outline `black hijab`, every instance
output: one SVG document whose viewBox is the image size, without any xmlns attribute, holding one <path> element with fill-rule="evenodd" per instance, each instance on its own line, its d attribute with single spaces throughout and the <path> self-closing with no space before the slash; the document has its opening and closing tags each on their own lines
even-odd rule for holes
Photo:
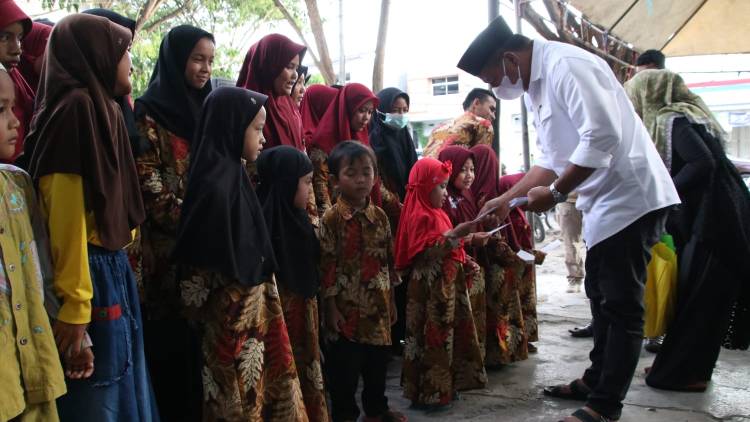
<svg viewBox="0 0 750 422">
<path fill-rule="evenodd" d="M 143 152 L 144 148 L 140 135 L 135 124 L 135 116 L 133 108 L 127 96 L 115 97 L 115 100 L 120 107 L 122 111 L 131 147 L 134 155 L 136 156 Z M 133 37 L 135 37 L 136 21 L 110 10 L 101 8 L 94 8 L 81 12 L 83 13 L 106 18 L 112 22 L 130 30 Z"/>
<path fill-rule="evenodd" d="M 304 153 L 291 146 L 278 146 L 262 152 L 257 162 L 259 180 L 258 195 L 263 205 L 263 211 L 266 224 L 270 233 L 278 268 L 276 275 L 279 284 L 306 298 L 314 297 L 318 291 L 319 281 L 317 268 L 320 255 L 318 242 L 307 212 L 294 206 L 293 202 L 297 191 L 299 178 L 313 171 L 312 163 Z"/>
<path fill-rule="evenodd" d="M 170 30 L 161 43 L 158 59 L 145 94 L 135 101 L 135 112 L 136 118 L 140 119 L 146 114 L 153 118 L 159 125 L 190 143 L 195 133 L 195 125 L 199 115 L 203 101 L 211 91 L 211 82 L 206 83 L 201 90 L 196 90 L 188 86 L 184 77 L 186 65 L 192 50 L 201 38 L 208 38 L 214 42 L 213 34 L 199 28 L 188 25 L 180 25 Z"/>
<path fill-rule="evenodd" d="M 206 98 L 192 147 L 187 189 L 183 205 L 173 257 L 179 263 L 220 272 L 244 285 L 257 286 L 268 279 L 276 269 L 273 251 L 260 204 L 241 160 L 245 131 L 267 100 L 266 96 L 243 88 L 222 87 L 216 89 Z"/>
<path fill-rule="evenodd" d="M 411 169 L 418 159 L 409 128 L 394 129 L 387 126 L 383 123 L 384 117 L 377 113 L 373 117 L 372 127 L 370 133 L 370 143 L 378 159 L 378 163 L 386 179 L 391 181 L 393 186 L 388 186 L 395 189 L 401 201 L 405 200 L 406 187 Z M 380 101 L 377 109 L 382 113 L 390 113 L 393 104 L 397 98 L 404 98 L 408 105 L 410 101 L 408 94 L 396 88 L 391 87 L 381 90 L 377 95 Z"/>
</svg>

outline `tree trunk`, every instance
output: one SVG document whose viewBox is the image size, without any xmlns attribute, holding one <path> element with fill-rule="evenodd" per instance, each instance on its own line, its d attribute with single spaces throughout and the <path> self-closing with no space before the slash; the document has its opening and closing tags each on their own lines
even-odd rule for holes
<svg viewBox="0 0 750 422">
<path fill-rule="evenodd" d="M 387 29 L 389 17 L 389 12 L 390 0 L 381 0 L 381 9 L 379 25 L 373 70 L 372 90 L 376 93 L 383 89 L 384 69 L 385 50 L 387 37 Z"/>
<path fill-rule="evenodd" d="M 328 48 L 322 21 L 317 4 L 317 0 L 305 0 L 311 30 L 315 39 L 316 44 L 319 55 L 320 63 L 316 63 L 323 77 L 328 85 L 334 84 L 336 80 L 336 76 Z"/>
<path fill-rule="evenodd" d="M 136 33 L 141 30 L 141 29 L 149 19 L 151 19 L 160 5 L 162 4 L 164 0 L 147 0 L 141 8 L 139 12 L 138 16 L 136 20 Z"/>
</svg>

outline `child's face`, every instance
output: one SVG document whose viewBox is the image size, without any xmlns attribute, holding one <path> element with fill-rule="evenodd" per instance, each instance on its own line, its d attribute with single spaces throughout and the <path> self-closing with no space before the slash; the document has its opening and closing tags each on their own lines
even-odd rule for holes
<svg viewBox="0 0 750 422">
<path fill-rule="evenodd" d="M 14 85 L 8 74 L 4 71 L 0 71 L 0 159 L 8 160 L 15 154 L 15 147 L 17 140 L 17 129 L 20 123 L 13 113 L 12 109 L 15 99 Z"/>
<path fill-rule="evenodd" d="M 130 77 L 132 66 L 129 49 L 127 50 L 120 61 L 117 68 L 117 75 L 114 92 L 115 96 L 118 97 L 127 95 L 131 92 L 132 88 Z"/>
<path fill-rule="evenodd" d="M 468 158 L 463 165 L 460 172 L 457 175 L 453 182 L 453 187 L 460 191 L 470 188 L 474 180 L 474 164 L 472 159 Z"/>
<path fill-rule="evenodd" d="M 306 209 L 312 187 L 312 172 L 309 173 L 299 178 L 297 189 L 293 205 L 297 208 L 302 209 Z"/>
<path fill-rule="evenodd" d="M 439 184 L 431 191 L 429 196 L 430 204 L 433 208 L 442 208 L 444 201 L 447 199 L 448 195 L 447 189 L 448 181 L 447 179 Z"/>
<path fill-rule="evenodd" d="M 7 68 L 15 66 L 20 62 L 21 48 L 21 41 L 23 37 L 23 26 L 20 21 L 12 23 L 4 28 L 0 28 L 0 62 Z"/>
<path fill-rule="evenodd" d="M 372 101 L 368 101 L 358 108 L 354 112 L 351 117 L 350 124 L 351 129 L 354 133 L 362 130 L 366 127 L 370 120 L 374 111 L 374 106 Z"/>
<path fill-rule="evenodd" d="M 342 196 L 350 202 L 356 203 L 360 203 L 365 200 L 371 193 L 374 183 L 374 178 L 375 170 L 373 162 L 369 156 L 361 156 L 352 161 L 343 163 L 338 175 L 334 178 L 334 182 L 338 188 Z"/>
<path fill-rule="evenodd" d="M 298 54 L 284 67 L 281 72 L 275 79 L 273 84 L 275 96 L 291 96 L 294 85 L 298 77 L 297 70 L 300 64 L 300 59 Z"/>
<path fill-rule="evenodd" d="M 188 59 L 185 70 L 185 78 L 187 85 L 197 90 L 201 89 L 210 81 L 215 52 L 215 44 L 208 38 L 201 38 L 195 45 L 192 50 Z"/>
<path fill-rule="evenodd" d="M 242 158 L 250 162 L 256 161 L 266 141 L 263 135 L 263 128 L 265 124 L 266 116 L 266 112 L 264 107 L 261 108 L 253 120 L 248 126 L 245 131 L 244 138 L 244 144 Z"/>
<path fill-rule="evenodd" d="M 292 97 L 297 106 L 300 106 L 303 98 L 306 91 L 306 88 L 304 80 L 300 80 L 297 84 L 294 85 L 294 89 L 292 93 Z M 299 78 L 303 78 L 303 75 L 300 75 Z"/>
</svg>

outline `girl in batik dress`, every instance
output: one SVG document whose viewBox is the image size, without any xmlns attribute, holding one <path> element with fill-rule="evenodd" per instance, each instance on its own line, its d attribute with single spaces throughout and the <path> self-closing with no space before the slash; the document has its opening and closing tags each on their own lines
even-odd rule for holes
<svg viewBox="0 0 750 422">
<path fill-rule="evenodd" d="M 243 88 L 225 87 L 214 90 L 206 99 L 192 148 L 188 187 L 182 209 L 174 257 L 181 266 L 180 273 L 182 298 L 189 315 L 197 324 L 201 332 L 203 361 L 204 421 L 308 421 L 281 303 L 274 276 L 277 266 L 262 210 L 241 159 L 254 162 L 262 148 L 266 96 Z"/>
<path fill-rule="evenodd" d="M 410 280 L 407 295 L 406 332 L 402 378 L 405 397 L 411 400 L 414 406 L 435 411 L 449 406 L 455 397 L 456 379 L 476 380 L 476 384 L 484 385 L 486 379 L 478 336 L 474 334 L 453 335 L 458 329 L 466 333 L 476 333 L 465 283 L 464 265 L 466 261 L 462 238 L 470 233 L 472 226 L 463 222 L 454 229 L 442 206 L 447 196 L 447 186 L 452 164 L 426 158 L 417 162 L 411 171 L 404 208 L 400 221 L 395 244 L 395 266 Z M 462 355 L 465 360 L 479 363 L 473 367 L 456 368 L 453 357 Z M 473 369 L 472 373 L 456 374 L 457 370 Z M 465 325 L 457 326 L 463 320 Z"/>
</svg>

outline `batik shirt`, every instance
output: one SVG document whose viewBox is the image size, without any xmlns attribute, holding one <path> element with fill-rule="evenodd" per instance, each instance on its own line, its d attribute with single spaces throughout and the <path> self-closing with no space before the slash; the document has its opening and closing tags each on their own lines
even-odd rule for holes
<svg viewBox="0 0 750 422">
<path fill-rule="evenodd" d="M 370 203 L 363 210 L 355 210 L 340 196 L 335 204 L 322 217 L 320 238 L 321 248 L 321 289 L 324 300 L 335 296 L 335 303 L 344 320 L 340 334 L 351 341 L 364 344 L 377 345 L 390 345 L 392 287 L 400 282 L 393 267 L 392 239 L 388 217 L 383 210 Z M 326 333 L 329 339 L 334 340 L 339 336 L 334 333 Z"/>
<path fill-rule="evenodd" d="M 491 121 L 478 116 L 470 112 L 466 112 L 461 116 L 451 121 L 443 123 L 432 131 L 427 145 L 424 149 L 423 156 L 437 159 L 440 152 L 443 148 L 454 145 L 470 148 L 479 145 L 491 145 L 494 133 Z"/>
</svg>

